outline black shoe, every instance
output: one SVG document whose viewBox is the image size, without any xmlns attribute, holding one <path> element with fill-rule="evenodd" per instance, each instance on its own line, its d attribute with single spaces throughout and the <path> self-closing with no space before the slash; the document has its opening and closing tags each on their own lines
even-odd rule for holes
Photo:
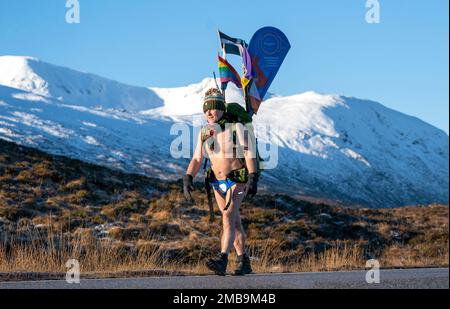
<svg viewBox="0 0 450 309">
<path fill-rule="evenodd" d="M 238 256 L 237 260 L 238 266 L 238 268 L 234 271 L 234 275 L 238 276 L 242 276 L 247 274 L 251 274 L 253 271 L 251 267 L 249 255 L 245 254 L 241 256 Z"/>
<path fill-rule="evenodd" d="M 206 266 L 217 275 L 224 276 L 225 276 L 228 262 L 228 258 L 227 254 L 220 253 L 218 257 L 210 259 L 207 261 Z"/>
</svg>

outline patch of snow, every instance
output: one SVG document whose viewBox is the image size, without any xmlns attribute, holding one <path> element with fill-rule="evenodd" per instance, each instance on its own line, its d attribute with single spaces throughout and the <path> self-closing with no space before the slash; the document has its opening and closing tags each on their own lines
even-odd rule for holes
<svg viewBox="0 0 450 309">
<path fill-rule="evenodd" d="M 55 137 L 67 139 L 72 135 L 74 134 L 74 131 L 65 128 L 61 125 L 52 121 L 47 120 L 43 120 L 35 115 L 27 113 L 17 111 L 12 114 L 17 117 L 17 118 L 21 123 L 30 127 L 38 128 L 51 135 Z"/>
<path fill-rule="evenodd" d="M 21 136 L 15 133 L 15 132 L 8 128 L 4 128 L 0 127 L 0 134 L 4 137 L 13 138 L 17 138 Z"/>
<path fill-rule="evenodd" d="M 15 127 L 16 125 L 12 123 L 1 121 L 0 122 L 0 126 L 4 126 Z"/>
<path fill-rule="evenodd" d="M 370 163 L 366 160 L 359 154 L 351 149 L 347 148 L 343 149 L 340 150 L 344 153 L 344 154 L 350 158 L 354 159 L 361 162 L 367 166 L 368 167 L 370 167 Z"/>
<path fill-rule="evenodd" d="M 83 121 L 82 124 L 89 127 L 97 127 L 97 125 L 93 123 Z"/>
<path fill-rule="evenodd" d="M 43 97 L 43 96 L 31 93 L 16 93 L 18 94 L 14 94 L 13 97 L 14 98 L 21 100 L 34 101 L 39 101 L 48 103 L 49 101 Z"/>
<path fill-rule="evenodd" d="M 90 136 L 85 136 L 87 137 L 83 137 L 83 139 L 86 143 L 91 145 L 100 146 L 100 144 L 94 137 Z"/>
</svg>

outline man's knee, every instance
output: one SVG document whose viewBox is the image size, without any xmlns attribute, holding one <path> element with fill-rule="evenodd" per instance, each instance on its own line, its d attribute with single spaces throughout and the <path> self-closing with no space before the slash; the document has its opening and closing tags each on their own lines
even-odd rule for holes
<svg viewBox="0 0 450 309">
<path fill-rule="evenodd" d="M 222 220 L 223 222 L 224 228 L 236 228 L 236 222 L 234 214 L 230 211 L 225 211 L 222 216 Z"/>
<path fill-rule="evenodd" d="M 235 242 L 233 243 L 240 244 L 241 244 L 245 242 L 246 241 L 246 237 L 245 233 L 241 230 L 236 228 L 235 231 L 235 236 L 236 234 Z"/>
</svg>

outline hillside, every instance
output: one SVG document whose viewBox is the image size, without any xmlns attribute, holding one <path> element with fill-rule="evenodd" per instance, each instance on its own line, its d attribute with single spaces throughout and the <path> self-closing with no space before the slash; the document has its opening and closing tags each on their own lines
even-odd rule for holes
<svg viewBox="0 0 450 309">
<path fill-rule="evenodd" d="M 215 222 L 209 223 L 205 194 L 200 183 L 194 195 L 197 205 L 185 202 L 181 193 L 181 183 L 153 179 L 140 175 L 128 174 L 65 157 L 49 155 L 38 150 L 0 140 L 0 272 L 27 271 L 64 271 L 64 263 L 69 257 L 80 259 L 85 272 L 154 269 L 182 270 L 204 274 L 203 259 L 217 251 L 221 226 L 218 210 Z M 378 258 L 384 267 L 448 265 L 448 206 L 432 205 L 381 210 L 346 208 L 312 203 L 278 194 L 272 195 L 260 194 L 254 200 L 244 202 L 241 211 L 251 254 L 257 271 L 329 270 L 363 268 L 367 259 Z"/>
</svg>

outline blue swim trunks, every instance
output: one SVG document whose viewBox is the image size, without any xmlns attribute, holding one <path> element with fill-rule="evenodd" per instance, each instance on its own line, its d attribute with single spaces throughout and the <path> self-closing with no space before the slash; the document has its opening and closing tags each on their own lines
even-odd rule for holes
<svg viewBox="0 0 450 309">
<path fill-rule="evenodd" d="M 224 180 L 219 180 L 215 179 L 212 183 L 211 181 L 211 186 L 217 191 L 223 195 L 226 195 L 228 191 L 232 186 L 236 184 L 237 183 L 233 181 L 228 178 Z"/>
</svg>

